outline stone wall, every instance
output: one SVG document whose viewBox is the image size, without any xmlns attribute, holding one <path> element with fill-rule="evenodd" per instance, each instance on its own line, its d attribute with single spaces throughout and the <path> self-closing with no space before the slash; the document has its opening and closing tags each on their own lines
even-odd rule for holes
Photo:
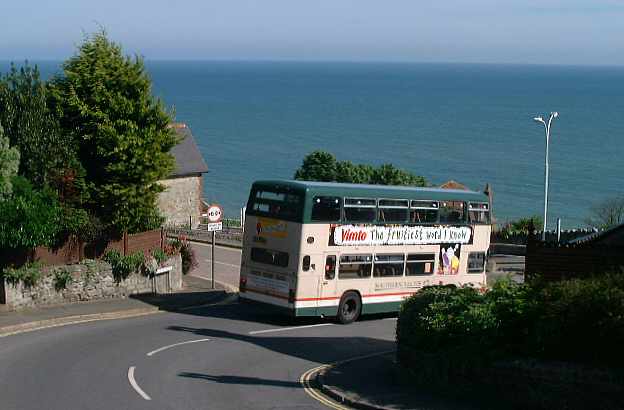
<svg viewBox="0 0 624 410">
<path fill-rule="evenodd" d="M 98 300 L 110 298 L 124 298 L 130 295 L 145 293 L 165 293 L 182 289 L 182 262 L 179 254 L 166 261 L 163 265 L 172 267 L 169 272 L 157 274 L 151 278 L 140 273 L 133 273 L 126 279 L 119 282 L 115 281 L 111 267 L 108 263 L 97 260 L 89 260 L 79 264 L 63 265 L 43 268 L 43 275 L 36 285 L 31 287 L 25 286 L 22 282 L 14 283 L 4 283 L 6 307 L 10 310 L 63 304 L 77 302 Z M 65 288 L 56 290 L 56 284 L 55 273 L 64 271 L 69 272 L 71 280 Z"/>
<path fill-rule="evenodd" d="M 193 176 L 180 177 L 159 181 L 165 188 L 165 191 L 160 194 L 158 200 L 158 206 L 166 220 L 165 224 L 170 226 L 189 225 L 189 216 L 192 216 L 192 226 L 195 228 L 199 224 L 202 207 L 201 201 L 203 189 L 203 175 L 195 175 Z"/>
</svg>

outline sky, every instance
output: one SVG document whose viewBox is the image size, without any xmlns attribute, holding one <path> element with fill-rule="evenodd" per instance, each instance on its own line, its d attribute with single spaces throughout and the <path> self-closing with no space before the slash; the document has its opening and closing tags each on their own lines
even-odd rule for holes
<svg viewBox="0 0 624 410">
<path fill-rule="evenodd" d="M 624 65 L 624 0 L 279 0 L 101 0 L 96 2 L 84 0 L 46 0 L 16 1 L 2 0 L 0 32 L 0 60 L 62 60 L 72 55 L 85 34 L 105 28 L 111 39 L 122 44 L 127 53 L 137 53 L 149 60 L 306 60 L 448 62 L 606 65 Z"/>
</svg>

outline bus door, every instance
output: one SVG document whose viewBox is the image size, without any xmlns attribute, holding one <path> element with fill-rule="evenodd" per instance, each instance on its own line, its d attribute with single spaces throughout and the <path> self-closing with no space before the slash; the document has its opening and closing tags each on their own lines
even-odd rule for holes
<svg viewBox="0 0 624 410">
<path fill-rule="evenodd" d="M 324 253 L 324 268 L 320 278 L 318 296 L 318 313 L 322 314 L 325 309 L 322 308 L 335 305 L 334 300 L 336 296 L 337 286 L 337 261 L 338 255 L 335 253 Z"/>
</svg>

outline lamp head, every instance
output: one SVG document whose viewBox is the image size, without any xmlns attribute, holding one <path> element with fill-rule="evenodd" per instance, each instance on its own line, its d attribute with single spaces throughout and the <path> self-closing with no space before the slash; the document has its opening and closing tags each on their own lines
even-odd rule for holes
<svg viewBox="0 0 624 410">
<path fill-rule="evenodd" d="M 538 122 L 542 122 L 543 123 L 544 121 L 542 117 L 540 116 L 541 117 L 536 117 L 535 116 L 534 121 Z"/>
<path fill-rule="evenodd" d="M 553 118 L 557 118 L 559 114 L 557 113 L 559 112 L 555 112 L 551 113 L 551 114 Z"/>
</svg>

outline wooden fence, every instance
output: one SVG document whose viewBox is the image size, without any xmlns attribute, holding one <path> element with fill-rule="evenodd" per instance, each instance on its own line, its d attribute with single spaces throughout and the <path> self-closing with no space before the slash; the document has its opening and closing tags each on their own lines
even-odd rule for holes
<svg viewBox="0 0 624 410">
<path fill-rule="evenodd" d="M 85 259 L 97 259 L 103 256 L 108 250 L 118 250 L 123 256 L 140 251 L 148 252 L 156 248 L 163 248 L 165 237 L 164 231 L 160 229 L 133 234 L 124 233 L 118 237 L 110 237 L 94 243 L 84 243 L 71 236 L 64 244 L 55 248 L 39 247 L 23 252 L 7 251 L 0 253 L 0 265 L 12 265 L 19 266 L 30 261 L 38 261 L 46 265 L 73 264 Z"/>
<path fill-rule="evenodd" d="M 538 276 L 546 280 L 553 281 L 562 280 L 577 277 L 582 277 L 611 272 L 618 272 L 624 270 L 624 261 L 622 257 L 624 253 L 624 247 L 611 247 L 603 245 L 559 245 L 555 243 L 544 242 L 534 239 L 530 239 L 527 244 L 525 262 L 525 277 L 530 280 Z"/>
</svg>

